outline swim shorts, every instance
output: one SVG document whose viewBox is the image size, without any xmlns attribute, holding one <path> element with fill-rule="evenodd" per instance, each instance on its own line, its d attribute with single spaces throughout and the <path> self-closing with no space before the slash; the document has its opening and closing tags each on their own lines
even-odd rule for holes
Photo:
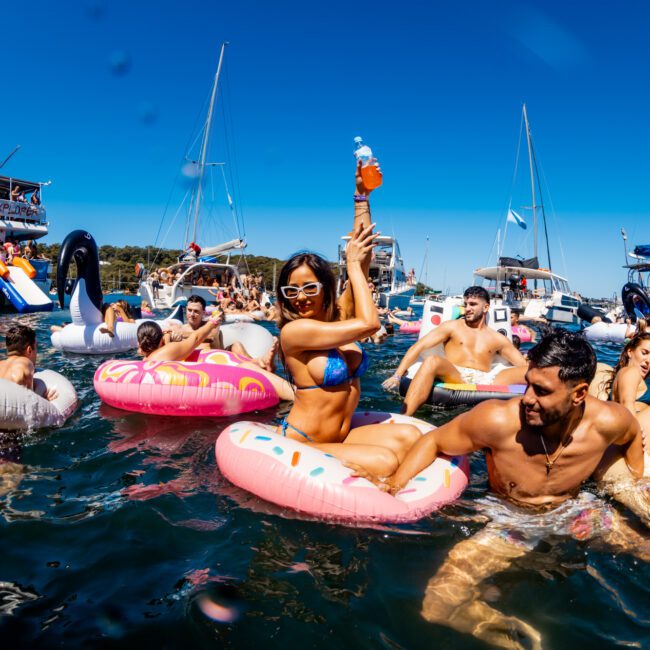
<svg viewBox="0 0 650 650">
<path fill-rule="evenodd" d="M 493 384 L 496 377 L 501 371 L 509 367 L 501 363 L 497 363 L 488 371 L 482 371 L 471 368 L 456 366 L 461 376 L 463 383 L 470 384 L 475 384 L 489 385 Z"/>
<path fill-rule="evenodd" d="M 541 512 L 533 512 L 525 508 L 520 507 L 491 494 L 476 500 L 477 507 L 481 513 L 489 517 L 490 521 L 485 528 L 473 537 L 474 541 L 486 545 L 493 543 L 495 536 L 526 550 L 532 550 L 540 541 L 551 536 L 564 536 L 583 541 L 606 534 L 612 527 L 612 508 L 596 495 L 582 491 L 577 497 L 566 501 L 553 510 Z"/>
</svg>

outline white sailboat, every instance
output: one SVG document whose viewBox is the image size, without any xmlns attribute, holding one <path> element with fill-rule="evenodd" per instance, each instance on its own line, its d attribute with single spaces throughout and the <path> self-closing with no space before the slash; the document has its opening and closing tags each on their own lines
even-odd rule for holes
<svg viewBox="0 0 650 650">
<path fill-rule="evenodd" d="M 207 161 L 214 114 L 224 57 L 225 49 L 228 43 L 224 42 L 221 47 L 217 69 L 212 87 L 207 115 L 203 127 L 199 154 L 196 160 L 188 159 L 189 175 L 193 180 L 184 233 L 183 253 L 176 264 L 171 265 L 168 270 L 173 279 L 172 283 L 165 283 L 151 274 L 140 282 L 140 296 L 157 308 L 170 308 L 191 295 L 200 295 L 208 302 L 215 302 L 215 297 L 212 291 L 225 286 L 240 290 L 241 286 L 239 272 L 236 266 L 230 263 L 231 254 L 243 251 L 247 245 L 239 231 L 239 222 L 234 212 L 234 208 L 223 170 L 225 163 L 216 163 Z M 228 204 L 233 214 L 237 237 L 226 242 L 209 246 L 199 246 L 198 242 L 202 235 L 201 228 L 205 194 L 206 170 L 221 169 Z M 217 260 L 225 256 L 223 261 Z"/>
<path fill-rule="evenodd" d="M 577 312 L 581 302 L 571 291 L 567 279 L 553 272 L 544 205 L 542 198 L 538 169 L 525 103 L 523 107 L 522 125 L 525 129 L 528 153 L 532 203 L 529 209 L 531 213 L 533 226 L 533 256 L 527 259 L 503 256 L 502 246 L 497 243 L 497 266 L 479 268 L 474 271 L 474 275 L 484 281 L 485 288 L 499 301 L 511 308 L 521 310 L 525 319 L 535 319 L 544 318 L 553 322 L 570 323 L 574 324 L 579 321 Z M 546 245 L 547 267 L 540 268 L 538 253 L 538 225 L 540 214 L 543 226 Z M 509 205 L 503 241 L 507 232 L 508 222 L 525 226 L 525 220 Z"/>
</svg>

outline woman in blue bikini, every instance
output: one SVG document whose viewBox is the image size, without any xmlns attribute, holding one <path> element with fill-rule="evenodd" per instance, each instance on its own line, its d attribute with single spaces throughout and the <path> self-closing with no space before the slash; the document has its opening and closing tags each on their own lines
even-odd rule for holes
<svg viewBox="0 0 650 650">
<path fill-rule="evenodd" d="M 405 424 L 369 425 L 351 429 L 351 420 L 360 398 L 359 377 L 367 370 L 368 358 L 358 341 L 375 333 L 380 327 L 378 316 L 367 281 L 368 266 L 375 238 L 367 200 L 369 192 L 363 185 L 358 166 L 353 233 L 346 249 L 348 286 L 337 302 L 335 278 L 327 261 L 313 253 L 300 253 L 289 259 L 280 272 L 278 298 L 281 353 L 285 367 L 296 388 L 294 405 L 279 429 L 282 435 L 313 445 L 351 465 L 357 465 L 383 476 L 391 475 L 420 435 L 415 426 Z"/>
</svg>

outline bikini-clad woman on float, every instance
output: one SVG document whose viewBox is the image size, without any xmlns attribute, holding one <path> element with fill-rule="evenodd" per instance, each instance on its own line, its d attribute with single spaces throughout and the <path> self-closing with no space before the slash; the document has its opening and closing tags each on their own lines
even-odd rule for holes
<svg viewBox="0 0 650 650">
<path fill-rule="evenodd" d="M 375 238 L 367 198 L 370 192 L 364 186 L 358 165 L 356 178 L 355 213 L 352 235 L 346 249 L 348 286 L 337 302 L 335 277 L 327 261 L 313 253 L 299 253 L 286 262 L 280 273 L 278 299 L 281 352 L 285 366 L 296 388 L 294 405 L 280 427 L 279 432 L 298 441 L 313 445 L 349 464 L 386 476 L 392 474 L 410 448 L 421 436 L 416 426 L 405 424 L 369 425 L 351 429 L 351 420 L 360 398 L 360 377 L 367 369 L 367 357 L 358 341 L 376 332 L 380 326 L 378 316 L 366 279 Z"/>
</svg>

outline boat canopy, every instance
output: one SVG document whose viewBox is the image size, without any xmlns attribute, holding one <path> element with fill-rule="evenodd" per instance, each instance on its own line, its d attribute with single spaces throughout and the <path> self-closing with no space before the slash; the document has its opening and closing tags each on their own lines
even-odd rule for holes
<svg viewBox="0 0 650 650">
<path fill-rule="evenodd" d="M 501 280 L 515 276 L 524 277 L 528 280 L 557 280 L 567 282 L 566 279 L 553 273 L 547 269 L 533 269 L 520 266 L 497 266 L 493 267 L 487 267 L 476 269 L 473 275 L 491 280 Z"/>
<path fill-rule="evenodd" d="M 646 257 L 650 258 L 650 244 L 648 245 L 637 245 L 634 250 L 634 254 L 641 257 Z"/>
<path fill-rule="evenodd" d="M 42 183 L 35 182 L 9 177 L 0 176 L 0 193 L 6 192 L 8 196 L 10 189 L 18 185 L 24 193 L 29 193 L 38 190 L 40 190 Z"/>
</svg>

